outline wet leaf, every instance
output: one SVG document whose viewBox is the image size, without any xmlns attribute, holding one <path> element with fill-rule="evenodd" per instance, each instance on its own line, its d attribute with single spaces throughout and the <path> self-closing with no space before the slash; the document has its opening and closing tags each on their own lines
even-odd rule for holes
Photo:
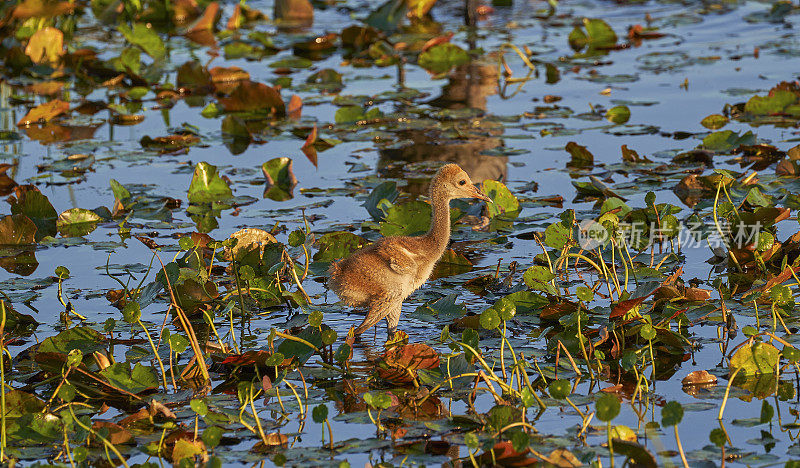
<svg viewBox="0 0 800 468">
<path fill-rule="evenodd" d="M 265 198 L 269 198 L 276 201 L 283 201 L 293 198 L 292 192 L 297 183 L 297 179 L 294 175 L 292 168 L 293 162 L 291 158 L 285 157 L 274 158 L 262 164 L 261 169 L 264 176 L 266 178 L 267 186 L 264 193 Z"/>
<path fill-rule="evenodd" d="M 400 235 L 415 235 L 423 233 L 427 231 L 430 225 L 431 216 L 432 210 L 430 204 L 420 201 L 415 201 L 407 203 L 391 205 L 385 212 L 385 218 L 380 224 L 380 233 L 385 236 Z"/>
<path fill-rule="evenodd" d="M 313 5 L 307 0 L 276 0 L 273 7 L 273 12 L 275 19 L 293 22 L 308 23 L 313 19 L 314 15 Z"/>
<path fill-rule="evenodd" d="M 616 106 L 607 110 L 605 116 L 606 119 L 616 124 L 623 124 L 627 122 L 630 118 L 631 113 L 629 108 L 626 106 Z"/>
<path fill-rule="evenodd" d="M 730 358 L 730 366 L 731 372 L 741 368 L 741 374 L 747 375 L 770 374 L 776 372 L 776 366 L 780 358 L 779 351 L 772 345 L 768 343 L 755 342 L 742 347 Z"/>
<path fill-rule="evenodd" d="M 190 203 L 210 203 L 216 201 L 226 200 L 232 198 L 233 194 L 227 182 L 223 180 L 217 171 L 217 167 L 206 162 L 199 162 L 195 168 L 193 176 L 187 194 Z"/>
<path fill-rule="evenodd" d="M 446 72 L 452 68 L 469 62 L 469 56 L 466 51 L 454 44 L 448 42 L 434 46 L 419 55 L 418 61 L 419 66 L 430 72 L 438 74 Z"/>
<path fill-rule="evenodd" d="M 313 257 L 314 261 L 327 262 L 343 258 L 349 255 L 366 244 L 367 240 L 355 234 L 345 231 L 336 231 L 338 232 L 327 233 L 320 237 L 316 243 L 319 247 L 319 251 Z"/>
<path fill-rule="evenodd" d="M 612 394 L 605 393 L 599 396 L 595 402 L 596 413 L 597 417 L 600 421 L 607 422 L 612 421 L 620 413 L 620 403 L 617 396 Z"/>
<path fill-rule="evenodd" d="M 754 96 L 747 101 L 744 110 L 749 113 L 757 115 L 769 115 L 782 112 L 786 107 L 797 102 L 799 97 L 791 91 L 780 89 L 772 89 L 767 96 Z"/>
<path fill-rule="evenodd" d="M 594 164 L 594 157 L 592 153 L 587 150 L 585 146 L 581 146 L 574 142 L 568 142 L 565 148 L 567 152 L 571 155 L 571 159 L 568 164 L 569 166 L 578 167 L 590 166 Z"/>
<path fill-rule="evenodd" d="M 35 243 L 35 236 L 37 228 L 33 221 L 23 214 L 17 214 L 13 215 L 7 215 L 0 220 L 0 245 L 23 245 Z"/>
<path fill-rule="evenodd" d="M 703 370 L 695 371 L 689 373 L 681 382 L 683 386 L 700 386 L 713 385 L 717 383 L 717 377 L 707 371 Z"/>
<path fill-rule="evenodd" d="M 605 49 L 613 47 L 616 43 L 618 38 L 616 34 L 610 26 L 602 19 L 596 19 L 584 18 L 583 23 L 584 29 L 576 27 L 570 34 L 568 40 L 570 46 L 575 50 L 580 50 L 587 46 L 591 49 Z"/>
<path fill-rule="evenodd" d="M 684 410 L 682 406 L 679 402 L 675 401 L 670 401 L 665 404 L 661 411 L 662 419 L 662 426 L 675 426 L 679 424 L 683 418 Z"/>
<path fill-rule="evenodd" d="M 128 42 L 141 48 L 146 53 L 156 60 L 163 58 L 166 54 L 166 49 L 162 40 L 153 28 L 143 23 L 134 23 L 132 27 L 125 24 L 118 26 L 118 30 L 125 38 Z"/>
<path fill-rule="evenodd" d="M 262 83 L 258 83 L 247 80 L 240 82 L 230 95 L 229 97 L 222 98 L 218 101 L 227 112 L 248 112 L 273 114 L 277 116 L 281 116 L 285 115 L 285 108 L 284 103 L 278 91 L 273 88 Z"/>
<path fill-rule="evenodd" d="M 56 99 L 43 104 L 42 104 L 31 109 L 17 124 L 19 126 L 23 126 L 41 122 L 47 122 L 62 114 L 66 113 L 69 109 L 69 103 Z"/>
<path fill-rule="evenodd" d="M 712 130 L 716 130 L 723 127 L 728 123 L 729 119 L 723 115 L 717 114 L 712 114 L 702 119 L 701 125 Z"/>
<path fill-rule="evenodd" d="M 503 183 L 491 180 L 487 180 L 482 183 L 482 191 L 492 199 L 493 203 L 487 203 L 487 208 L 490 218 L 501 215 L 507 218 L 516 218 L 521 210 L 519 201 Z"/>
<path fill-rule="evenodd" d="M 346 106 L 338 109 L 335 114 L 335 121 L 337 124 L 354 123 L 366 119 L 365 113 L 363 108 L 359 106 Z"/>
<path fill-rule="evenodd" d="M 32 35 L 25 50 L 26 55 L 28 55 L 34 63 L 56 63 L 63 54 L 63 43 L 64 35 L 61 30 L 53 27 L 46 27 L 39 30 Z"/>
<path fill-rule="evenodd" d="M 78 208 L 73 208 L 63 212 L 57 217 L 56 225 L 59 232 L 65 237 L 80 237 L 88 234 L 95 230 L 102 218 L 94 212 L 90 210 Z"/>
</svg>

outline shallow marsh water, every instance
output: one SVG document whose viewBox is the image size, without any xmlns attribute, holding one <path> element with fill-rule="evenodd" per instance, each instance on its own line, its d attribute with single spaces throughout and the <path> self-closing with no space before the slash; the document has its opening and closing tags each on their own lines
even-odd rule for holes
<svg viewBox="0 0 800 468">
<path fill-rule="evenodd" d="M 187 193 L 197 162 L 207 161 L 228 177 L 235 197 L 253 197 L 237 209 L 222 209 L 209 236 L 222 241 L 241 228 L 285 226 L 275 237 L 286 243 L 288 233 L 304 227 L 302 212 L 311 219 L 310 230 L 318 238 L 327 232 L 349 230 L 373 240 L 379 235 L 363 202 L 373 187 L 385 180 L 397 180 L 402 200 L 424 193 L 436 163 L 456 160 L 475 180 L 500 179 L 522 202 L 522 210 L 503 232 L 482 232 L 460 223 L 453 233 L 454 249 L 472 261 L 468 272 L 434 279 L 406 301 L 400 327 L 412 341 L 446 351 L 438 336 L 449 321 L 419 307 L 453 293 L 466 311 L 479 314 L 497 300 L 499 295 L 478 296 L 462 286 L 469 278 L 508 271 L 510 262 L 519 262 L 512 283 L 524 289 L 522 275 L 542 249 L 522 233 L 545 230 L 564 209 L 574 208 L 578 220 L 598 217 L 599 204 L 581 197 L 572 181 L 587 182 L 593 174 L 633 207 L 646 207 L 645 194 L 654 191 L 657 202 L 681 206 L 680 220 L 693 211 L 672 190 L 690 169 L 706 175 L 714 170 L 701 164 L 673 164 L 673 155 L 695 149 L 710 132 L 699 121 L 755 94 L 764 95 L 779 82 L 798 80 L 798 10 L 766 21 L 772 2 L 644 2 L 562 1 L 549 18 L 547 3 L 518 1 L 509 6 L 496 6 L 471 31 L 463 26 L 461 2 L 440 0 L 432 11 L 440 32 L 453 31 L 452 43 L 476 50 L 472 61 L 436 78 L 418 65 L 354 68 L 340 49 L 304 68 L 275 69 L 268 65 L 293 56 L 292 42 L 342 30 L 378 6 L 371 2 L 342 2 L 316 10 L 313 25 L 288 32 L 262 21 L 248 28 L 267 32 L 282 51 L 259 60 L 225 59 L 226 50 L 201 46 L 177 35 L 167 42 L 166 82 L 175 82 L 174 69 L 189 60 L 243 68 L 254 82 L 281 83 L 283 100 L 296 93 L 304 102 L 300 121 L 276 121 L 243 150 L 221 132 L 224 115 L 209 118 L 200 115 L 213 96 L 193 96 L 159 110 L 152 93 L 144 98 L 141 123 L 131 126 L 110 125 L 110 110 L 87 116 L 71 115 L 71 124 L 98 126 L 85 139 L 44 143 L 16 125 L 28 107 L 10 102 L 32 78 L 11 78 L 2 85 L 2 128 L 20 134 L 20 140 L 3 142 L 0 162 L 14 164 L 8 173 L 18 184 L 35 183 L 59 213 L 72 208 L 111 207 L 114 201 L 109 180 L 184 202 L 161 219 L 130 218 L 127 227 L 166 246 L 161 256 L 165 263 L 178 249 L 178 238 L 198 228 L 187 212 Z M 38 268 L 24 276 L 0 271 L 0 286 L 18 312 L 29 313 L 40 323 L 32 335 L 7 345 L 12 356 L 63 330 L 53 273 L 60 264 L 68 267 L 72 276 L 64 282 L 64 294 L 98 331 L 108 318 L 118 319 L 117 333 L 143 338 L 139 329 L 123 324 L 120 313 L 103 296 L 120 285 L 104 272 L 107 259 L 113 272 L 133 271 L 138 281 L 146 270 L 152 251 L 135 239 L 119 235 L 118 221 L 105 222 L 84 237 L 59 237 L 40 242 L 35 252 Z M 330 386 L 314 356 L 307 366 L 318 371 L 319 381 L 309 389 L 312 400 L 329 406 L 334 441 L 357 441 L 329 456 L 318 440 L 326 427 L 309 419 L 300 424 L 293 401 L 291 421 L 279 428 L 276 403 L 271 401 L 262 415 L 267 426 L 289 436 L 288 464 L 395 463 L 443 464 L 469 455 L 461 431 L 449 430 L 452 418 L 407 423 L 406 441 L 442 438 L 452 445 L 446 454 L 399 452 L 391 439 L 379 438 L 364 410 L 350 413 L 324 394 Z M 671 428 L 645 430 L 646 423 L 660 420 L 660 408 L 668 399 L 681 402 L 686 411 L 679 429 L 690 465 L 719 464 L 719 454 L 709 440 L 728 378 L 721 378 L 717 387 L 692 396 L 683 390 L 680 379 L 691 371 L 704 369 L 723 377 L 729 373 L 718 344 L 719 323 L 696 323 L 686 334 L 697 346 L 667 379 L 657 381 L 650 391 L 650 412 L 638 417 L 624 391 L 622 411 L 613 423 L 631 427 L 660 464 L 680 463 Z M 777 423 L 730 422 L 759 417 L 763 401 L 734 386 L 723 419 L 732 451 L 743 456 L 728 462 L 752 465 L 781 464 L 800 455 L 790 432 Z M 574 410 L 549 399 L 551 406 L 535 420 L 539 447 L 566 447 L 587 463 L 599 459 L 608 464 L 603 423 L 587 432 L 586 445 L 573 438 L 582 420 Z M 305 326 L 309 308 L 255 308 L 244 330 L 236 330 L 243 349 L 265 349 L 271 327 Z M 583 58 L 570 47 L 567 38 L 583 17 L 603 19 L 628 47 Z M 312 265 L 310 277 L 302 284 L 340 339 L 361 318 L 342 307 L 324 286 L 324 265 Z M 103 61 L 118 56 L 127 45 L 120 34 L 111 34 L 87 12 L 80 20 L 70 48 L 94 47 Z M 520 315 L 508 324 L 512 346 L 551 365 L 553 358 L 540 331 L 547 327 L 535 314 Z M 291 198 L 280 202 L 265 197 L 260 165 L 275 157 L 290 157 L 297 182 Z M 758 141 L 786 151 L 800 140 L 798 126 L 758 125 L 731 120 L 723 129 L 757 134 Z M 530 48 L 537 71 L 525 81 L 511 83 L 499 67 L 498 52 L 506 43 Z M 705 262 L 714 255 L 707 245 L 682 250 L 683 276 L 713 290 L 712 281 L 726 272 Z M 274 456 L 250 452 L 257 438 L 238 427 L 229 435 L 243 439 L 216 452 L 225 465 L 249 465 Z M 186 124 L 201 140 L 197 145 L 164 154 L 141 147 L 141 138 L 168 135 Z M 376 98 L 384 118 L 373 124 L 334 123 L 343 100 L 359 104 Z M 381 354 L 386 331 L 383 325 L 356 344 L 352 361 L 357 364 Z M 309 75 L 329 67 L 342 75 L 342 91 L 324 94 L 305 83 Z M 320 137 L 343 141 L 319 153 L 316 167 L 300 149 L 306 134 L 316 124 Z M 582 380 L 573 389 L 575 405 L 590 412 L 597 390 L 617 383 Z M 594 166 L 569 169 L 566 145 L 573 140 L 594 154 Z M 163 298 L 142 309 L 142 319 L 151 331 L 160 329 L 167 304 Z M 653 160 L 652 171 L 634 169 L 621 163 L 622 144 Z M 626 42 L 626 32 L 634 24 L 650 25 L 664 37 Z M 747 173 L 730 152 L 713 155 L 714 168 Z M 786 418 L 797 418 L 797 398 L 782 401 L 772 394 L 767 398 Z M 78 153 L 94 158 L 87 170 L 70 172 L 63 159 Z M 621 125 L 607 121 L 604 109 L 626 104 L 631 118 Z M 513 78 L 525 77 L 529 70 L 509 48 L 504 50 Z M 446 393 L 440 399 L 451 416 L 469 413 L 462 397 L 450 400 Z M 798 230 L 794 217 L 778 223 L 777 239 L 783 240 Z M 797 179 L 788 179 L 764 191 L 798 193 Z M 485 355 L 496 356 L 501 342 L 496 336 L 480 340 Z M 207 399 L 212 408 L 229 406 L 235 396 L 213 393 Z M 751 310 L 735 308 L 738 327 L 756 324 Z M 100 87 L 82 99 L 104 101 L 118 91 Z M 474 405 L 482 413 L 496 404 L 489 393 L 481 393 Z M 588 304 L 595 314 L 610 310 L 609 300 L 598 299 Z M 177 416 L 191 427 L 194 413 L 186 405 Z M 271 13 L 273 3 L 252 1 L 247 6 Z M 534 198 L 563 196 L 561 208 Z M 97 418 L 117 421 L 124 413 L 113 409 Z M 696 208 L 707 220 L 711 205 L 707 198 Z M 218 314 L 215 323 L 221 331 L 228 325 L 227 314 Z M 130 447 L 131 464 L 149 458 Z M 82 97 L 65 90 L 65 99 L 77 106 Z M 126 359 L 127 346 L 115 347 L 118 362 Z M 773 180 L 774 165 L 762 171 L 768 184 Z M 235 4 L 222 3 L 223 19 L 229 16 Z M 559 75 L 548 83 L 545 64 Z M 562 377 L 575 378 L 570 369 L 561 368 Z M 21 452 L 24 461 L 33 462 L 32 452 Z M 797 324 L 792 315 L 785 318 L 791 330 Z M 164 401 L 187 399 L 185 392 Z M 301 137 L 290 133 L 295 127 L 305 131 Z"/>
</svg>

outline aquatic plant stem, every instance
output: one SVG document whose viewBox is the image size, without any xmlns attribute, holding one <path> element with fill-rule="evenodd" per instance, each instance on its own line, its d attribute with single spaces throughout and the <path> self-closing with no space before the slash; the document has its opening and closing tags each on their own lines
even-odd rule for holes
<svg viewBox="0 0 800 468">
<path fill-rule="evenodd" d="M 677 424 L 673 426 L 674 430 L 675 438 L 677 446 L 684 468 L 689 468 L 689 466 L 685 455 L 679 435 L 678 428 Z"/>
<path fill-rule="evenodd" d="M 156 254 L 157 259 L 158 259 L 164 273 L 164 277 L 167 283 L 172 305 L 175 309 L 178 317 L 187 334 L 191 345 L 196 357 L 196 361 L 200 367 L 203 376 L 206 380 L 207 385 L 210 381 L 210 378 L 203 353 L 190 322 L 189 321 L 183 310 L 178 304 L 164 264 L 160 257 Z"/>
<path fill-rule="evenodd" d="M 254 400 L 255 396 L 253 393 L 253 387 L 254 386 L 250 385 L 249 392 L 249 401 L 252 412 L 257 426 L 258 434 L 261 438 L 265 446 L 267 446 L 267 439 L 264 433 L 262 425 L 254 404 Z"/>
<path fill-rule="evenodd" d="M 731 376 L 726 388 L 721 406 L 718 415 L 717 419 L 721 421 L 723 417 L 724 410 L 728 399 L 731 386 L 733 381 L 738 373 L 742 368 L 740 367 L 735 370 Z"/>
<path fill-rule="evenodd" d="M 607 441 L 609 452 L 609 456 L 610 464 L 611 468 L 614 468 L 615 464 L 611 430 L 611 422 L 607 420 Z"/>
<path fill-rule="evenodd" d="M 160 368 L 164 390 L 165 392 L 169 392 L 167 388 L 168 384 L 166 377 L 166 374 L 163 362 L 158 353 L 158 350 L 155 345 L 152 339 L 150 334 L 140 318 L 137 321 L 140 326 L 143 330 L 145 334 Z"/>
<path fill-rule="evenodd" d="M 126 460 L 114 445 L 104 437 L 96 432 L 90 427 L 83 424 L 78 418 L 75 414 L 73 410 L 71 405 L 67 405 L 67 409 L 68 409 L 72 417 L 74 422 L 79 426 L 91 434 L 97 437 L 103 443 L 106 448 L 106 452 L 108 456 L 108 450 L 109 448 L 119 459 L 125 468 L 130 468 Z M 113 461 L 109 458 L 108 462 L 113 464 Z"/>
</svg>

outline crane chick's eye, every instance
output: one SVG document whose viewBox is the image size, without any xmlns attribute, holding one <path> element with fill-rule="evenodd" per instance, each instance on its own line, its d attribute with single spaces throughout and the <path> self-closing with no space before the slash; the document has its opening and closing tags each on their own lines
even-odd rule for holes
<svg viewBox="0 0 800 468">
<path fill-rule="evenodd" d="M 466 184 L 466 180 L 461 180 L 457 183 L 461 186 L 465 185 Z"/>
</svg>

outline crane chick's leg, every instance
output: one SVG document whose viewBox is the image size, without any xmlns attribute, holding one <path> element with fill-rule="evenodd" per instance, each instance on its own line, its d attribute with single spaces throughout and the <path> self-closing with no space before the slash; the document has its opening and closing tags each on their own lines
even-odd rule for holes
<svg viewBox="0 0 800 468">
<path fill-rule="evenodd" d="M 376 324 L 391 313 L 392 309 L 392 301 L 387 298 L 381 298 L 372 303 L 366 317 L 362 322 L 355 330 L 356 336 L 361 334 Z"/>
<path fill-rule="evenodd" d="M 386 317 L 387 324 L 388 328 L 388 332 L 390 336 L 394 334 L 397 328 L 401 314 L 402 308 L 402 301 L 398 301 L 397 303 L 392 305 L 390 312 Z"/>
</svg>

